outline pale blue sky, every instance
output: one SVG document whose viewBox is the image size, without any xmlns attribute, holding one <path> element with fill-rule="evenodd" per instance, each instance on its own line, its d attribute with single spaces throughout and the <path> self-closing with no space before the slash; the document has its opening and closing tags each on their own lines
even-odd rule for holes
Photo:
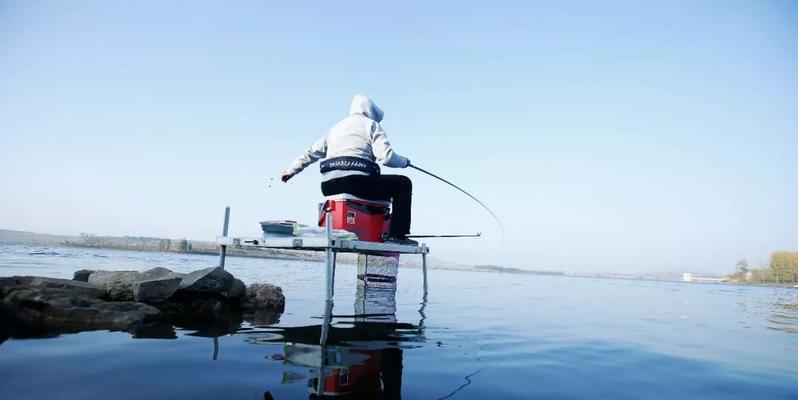
<svg viewBox="0 0 798 400">
<path fill-rule="evenodd" d="M 396 150 L 422 166 L 456 182 L 489 204 L 507 225 L 504 243 L 491 217 L 463 195 L 420 174 L 404 170 L 415 181 L 414 233 L 484 232 L 482 240 L 430 241 L 434 256 L 450 261 L 572 271 L 729 271 L 740 257 L 758 265 L 775 249 L 798 250 L 798 190 L 796 184 L 798 128 L 798 3 L 787 1 L 604 2 L 484 2 L 410 3 L 382 6 L 374 2 L 214 2 L 0 1 L 0 201 L 0 227 L 41 232 L 145 235 L 212 239 L 219 233 L 224 205 L 232 206 L 231 234 L 258 235 L 260 219 L 292 218 L 312 223 L 320 200 L 318 167 L 312 166 L 285 186 L 275 180 L 294 157 L 346 113 L 352 93 L 369 94 L 386 112 L 384 126 Z"/>
</svg>

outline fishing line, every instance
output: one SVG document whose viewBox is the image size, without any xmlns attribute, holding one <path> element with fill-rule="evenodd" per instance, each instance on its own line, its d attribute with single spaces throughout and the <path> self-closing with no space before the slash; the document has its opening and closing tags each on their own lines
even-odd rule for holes
<svg viewBox="0 0 798 400">
<path fill-rule="evenodd" d="M 485 204 L 475 197 L 461 188 L 454 184 L 430 172 L 423 169 L 412 164 L 408 164 L 408 166 L 428 175 L 437 179 L 453 187 L 468 196 L 475 201 L 485 209 L 496 221 L 499 225 L 502 232 L 502 238 L 504 235 L 504 231 L 503 224 L 493 211 L 488 208 Z"/>
<path fill-rule="evenodd" d="M 477 238 L 481 236 L 481 232 L 476 234 L 408 234 L 407 237 L 410 238 Z"/>
</svg>

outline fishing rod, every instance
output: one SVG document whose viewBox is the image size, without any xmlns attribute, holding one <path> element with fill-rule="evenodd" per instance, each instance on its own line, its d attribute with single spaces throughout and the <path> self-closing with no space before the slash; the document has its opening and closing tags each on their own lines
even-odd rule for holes
<svg viewBox="0 0 798 400">
<path fill-rule="evenodd" d="M 409 238 L 473 238 L 480 237 L 482 233 L 477 233 L 475 234 L 442 234 L 438 235 L 424 234 L 414 235 L 410 234 L 406 236 Z"/>
<path fill-rule="evenodd" d="M 478 199 L 472 195 L 456 185 L 432 173 L 414 165 L 409 163 L 408 166 L 419 171 L 439 180 L 453 187 L 468 196 L 475 201 L 485 209 L 496 221 L 499 225 L 502 231 L 502 235 L 504 235 L 504 231 L 503 224 L 493 211 L 492 211 L 483 203 Z"/>
</svg>

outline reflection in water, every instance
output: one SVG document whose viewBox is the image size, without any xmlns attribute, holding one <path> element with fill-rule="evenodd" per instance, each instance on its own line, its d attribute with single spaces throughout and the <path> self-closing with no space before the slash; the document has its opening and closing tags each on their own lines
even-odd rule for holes
<svg viewBox="0 0 798 400">
<path fill-rule="evenodd" d="M 768 320 L 769 324 L 768 328 L 789 333 L 798 333 L 798 300 L 794 297 L 780 296 L 775 302 L 771 304 L 772 309 Z"/>
<path fill-rule="evenodd" d="M 404 306 L 423 297 L 417 269 L 402 277 L 403 290 L 396 294 L 397 315 L 375 316 L 384 312 L 366 306 L 354 313 L 352 300 L 338 301 L 322 322 L 323 303 L 317 302 L 321 282 L 318 264 L 242 258 L 230 270 L 249 282 L 268 281 L 286 287 L 293 314 L 215 318 L 207 326 L 191 315 L 134 332 L 136 338 L 168 338 L 174 341 L 131 340 L 126 333 L 88 332 L 43 340 L 10 339 L 0 345 L 0 399 L 91 398 L 158 399 L 165 398 L 275 398 L 279 400 L 317 397 L 319 383 L 335 378 L 349 385 L 347 397 L 374 398 L 398 397 L 431 399 L 488 398 L 514 399 L 537 398 L 580 399 L 584 398 L 765 399 L 798 399 L 795 350 L 798 337 L 798 289 L 500 274 L 435 271 L 435 306 L 425 323 L 423 304 L 417 317 Z M 74 269 L 150 268 L 163 265 L 185 273 L 217 259 L 198 255 L 188 264 L 183 255 L 58 248 L 59 253 L 77 254 L 69 257 L 28 255 L 30 248 L 0 247 L 0 275 L 40 275 L 70 278 Z M 382 297 L 371 291 L 355 295 L 365 304 L 379 303 Z M 341 274 L 341 287 L 355 292 L 355 274 Z M 218 361 L 213 362 L 213 339 L 218 336 Z M 326 326 L 325 352 L 321 351 L 322 324 Z M 278 317 L 283 319 L 284 329 L 274 328 Z"/>
<path fill-rule="evenodd" d="M 279 357 L 286 366 L 308 367 L 311 373 L 306 383 L 311 398 L 334 396 L 340 398 L 397 399 L 401 396 L 403 364 L 403 349 L 411 348 L 414 342 L 423 342 L 423 321 L 425 301 L 421 305 L 419 312 L 422 318 L 418 324 L 396 322 L 396 279 L 387 279 L 384 270 L 377 279 L 370 279 L 369 274 L 359 274 L 353 315 L 334 315 L 332 302 L 326 302 L 323 321 L 320 325 L 266 329 L 248 332 L 248 342 L 254 344 L 265 344 L 284 343 L 284 354 Z M 292 382 L 302 378 L 286 371 L 283 376 L 283 382 Z M 268 390 L 263 398 L 272 398 Z"/>
</svg>

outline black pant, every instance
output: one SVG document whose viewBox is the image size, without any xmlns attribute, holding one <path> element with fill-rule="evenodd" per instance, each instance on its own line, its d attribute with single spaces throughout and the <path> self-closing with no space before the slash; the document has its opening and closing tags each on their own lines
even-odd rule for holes
<svg viewBox="0 0 798 400">
<path fill-rule="evenodd" d="M 321 183 L 322 193 L 326 196 L 344 193 L 348 193 L 365 199 L 376 200 L 392 200 L 392 215 L 389 235 L 403 239 L 410 232 L 411 214 L 412 184 L 411 179 L 401 175 L 354 175 L 330 180 Z"/>
</svg>

